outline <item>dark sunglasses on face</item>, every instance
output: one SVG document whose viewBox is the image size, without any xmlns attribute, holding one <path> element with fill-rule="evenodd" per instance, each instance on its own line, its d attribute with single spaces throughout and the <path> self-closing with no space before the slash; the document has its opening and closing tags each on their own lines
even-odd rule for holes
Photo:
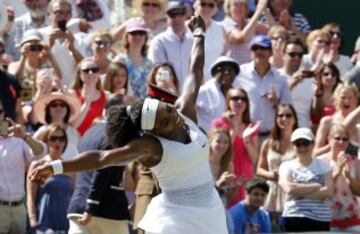
<svg viewBox="0 0 360 234">
<path fill-rule="evenodd" d="M 214 3 L 206 2 L 201 2 L 200 5 L 202 7 L 214 8 L 215 6 L 215 4 Z"/>
<path fill-rule="evenodd" d="M 334 73 L 328 72 L 324 72 L 323 71 L 322 76 L 329 76 L 333 77 L 336 75 Z"/>
<path fill-rule="evenodd" d="M 98 73 L 100 71 L 99 67 L 90 67 L 92 68 L 87 68 L 81 69 L 82 72 L 88 74 L 91 72 L 94 74 L 94 73 Z"/>
<path fill-rule="evenodd" d="M 284 41 L 286 40 L 286 37 L 284 36 L 278 36 L 274 37 L 271 37 L 271 40 L 275 40 L 275 41 L 279 40 Z"/>
<path fill-rule="evenodd" d="M 332 37 L 336 37 L 334 36 L 338 37 L 341 37 L 342 35 L 342 33 L 340 32 L 335 32 L 331 31 L 329 32 Z"/>
<path fill-rule="evenodd" d="M 50 107 L 54 108 L 59 107 L 63 108 L 66 107 L 66 104 L 62 102 L 52 102 L 54 103 L 50 103 Z"/>
<path fill-rule="evenodd" d="M 247 101 L 248 99 L 244 96 L 234 96 L 230 97 L 230 100 L 235 101 L 239 101 L 239 100 L 243 101 Z"/>
<path fill-rule="evenodd" d="M 285 113 L 283 114 L 278 114 L 277 117 L 282 118 L 284 117 L 289 118 L 293 117 L 293 114 L 289 113 Z"/>
<path fill-rule="evenodd" d="M 146 7 L 150 7 L 150 6 L 155 8 L 159 8 L 160 6 L 160 4 L 156 3 L 144 2 L 143 1 L 142 6 Z"/>
<path fill-rule="evenodd" d="M 330 45 L 330 42 L 326 40 L 318 40 L 317 42 L 321 44 L 325 43 L 323 44 L 327 45 Z"/>
<path fill-rule="evenodd" d="M 300 147 L 306 147 L 310 146 L 313 142 L 312 141 L 304 140 L 298 140 L 292 143 L 294 144 L 294 145 L 299 148 Z"/>
<path fill-rule="evenodd" d="M 135 31 L 128 33 L 133 36 L 145 36 L 146 34 L 146 32 L 142 31 Z"/>
<path fill-rule="evenodd" d="M 183 16 L 187 13 L 184 11 L 177 12 L 171 11 L 167 13 L 169 14 L 167 15 L 171 18 L 174 18 L 178 16 Z"/>
<path fill-rule="evenodd" d="M 48 139 L 52 142 L 57 142 L 55 141 L 64 142 L 66 141 L 66 137 L 64 136 L 52 136 Z"/>
<path fill-rule="evenodd" d="M 303 57 L 303 53 L 301 52 L 288 52 L 287 54 L 292 58 L 296 57 L 301 58 Z"/>
<path fill-rule="evenodd" d="M 57 15 L 68 16 L 72 14 L 73 13 L 69 10 L 70 11 L 57 10 L 53 12 Z"/>
<path fill-rule="evenodd" d="M 260 50 L 269 50 L 269 48 L 257 45 L 255 45 L 251 47 L 252 52 L 253 51 Z"/>
<path fill-rule="evenodd" d="M 340 141 L 347 142 L 349 139 L 345 137 L 334 137 L 333 139 L 337 141 Z"/>
<path fill-rule="evenodd" d="M 96 40 L 98 41 L 94 41 L 95 44 L 99 46 L 103 46 L 102 45 L 106 47 L 106 46 L 110 45 L 110 42 L 108 41 Z"/>
</svg>

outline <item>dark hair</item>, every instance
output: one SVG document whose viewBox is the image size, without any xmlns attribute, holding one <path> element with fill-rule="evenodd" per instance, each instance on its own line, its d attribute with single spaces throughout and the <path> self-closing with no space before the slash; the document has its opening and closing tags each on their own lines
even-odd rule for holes
<svg viewBox="0 0 360 234">
<path fill-rule="evenodd" d="M 284 49 L 285 52 L 287 47 L 290 44 L 292 44 L 300 46 L 302 49 L 304 53 L 306 50 L 305 44 L 303 42 L 299 37 L 295 36 L 290 36 L 288 40 L 286 42 Z"/>
<path fill-rule="evenodd" d="M 45 110 L 45 121 L 47 124 L 51 124 L 53 122 L 52 117 L 50 113 L 50 109 L 51 103 L 53 103 L 55 101 L 59 101 L 59 100 L 65 103 L 66 110 L 66 114 L 63 121 L 65 124 L 69 123 L 70 116 L 71 112 L 71 109 L 68 103 L 61 99 L 55 99 L 46 105 Z"/>
<path fill-rule="evenodd" d="M 178 78 L 174 69 L 173 65 L 172 65 L 169 63 L 162 63 L 157 65 L 152 68 L 147 77 L 147 82 L 150 83 L 156 84 L 156 76 L 157 72 L 161 67 L 165 67 L 169 68 L 171 72 L 173 77 L 173 81 L 176 87 L 177 91 L 179 90 L 178 85 L 179 83 Z"/>
<path fill-rule="evenodd" d="M 318 72 L 318 73 L 320 77 L 321 78 L 322 74 L 325 69 L 325 68 L 329 68 L 334 75 L 335 75 L 336 79 L 336 83 L 333 88 L 332 92 L 334 92 L 336 88 L 339 84 L 340 83 L 342 82 L 340 78 L 340 72 L 336 65 L 333 63 L 325 63 L 327 64 L 323 64 L 320 68 Z M 321 83 L 321 79 L 320 79 L 320 83 Z M 322 85 L 322 84 L 319 85 L 323 86 Z"/>
<path fill-rule="evenodd" d="M 125 94 L 127 93 L 127 89 L 129 77 L 128 70 L 125 64 L 124 64 L 120 62 L 111 62 L 109 66 L 106 73 L 105 78 L 103 85 L 103 89 L 108 91 L 111 93 L 115 92 L 113 82 L 115 77 L 121 69 L 125 70 L 126 72 L 126 81 L 124 85 L 125 90 L 126 90 Z"/>
<path fill-rule="evenodd" d="M 240 88 L 232 88 L 228 90 L 226 96 L 226 110 L 229 110 L 230 108 L 229 104 L 231 96 L 230 97 L 230 92 L 233 91 L 240 91 L 247 99 L 246 103 L 247 103 L 246 107 L 244 111 L 242 120 L 244 124 L 249 124 L 251 123 L 250 114 L 250 105 L 249 98 L 247 93 L 244 89 Z"/>
<path fill-rule="evenodd" d="M 118 94 L 112 94 L 111 96 L 110 94 L 110 98 L 107 101 L 104 108 L 107 112 L 111 107 L 116 106 L 118 106 L 122 104 L 123 102 L 123 96 Z"/>
<path fill-rule="evenodd" d="M 262 190 L 266 193 L 270 192 L 269 191 L 269 186 L 265 180 L 261 178 L 257 177 L 254 177 L 254 178 L 246 183 L 246 190 L 248 194 L 251 193 L 253 189 L 258 188 Z"/>
<path fill-rule="evenodd" d="M 55 132 L 59 130 L 63 132 L 63 136 L 64 135 L 66 139 L 64 147 L 62 153 L 65 151 L 68 144 L 68 137 L 66 131 L 66 130 L 61 124 L 57 123 L 53 123 L 47 126 L 42 138 L 42 141 L 46 143 L 47 144 L 50 139 L 50 138 L 54 133 Z"/>
<path fill-rule="evenodd" d="M 141 55 L 145 57 L 147 56 L 148 42 L 148 33 L 146 33 L 144 44 L 141 49 Z M 128 34 L 130 33 L 125 33 L 124 36 L 123 42 L 123 46 L 128 54 L 129 51 L 130 45 L 130 43 L 128 38 Z"/>
<path fill-rule="evenodd" d="M 141 118 L 142 108 L 144 101 L 143 97 L 131 105 L 130 115 L 127 114 L 127 107 L 123 105 L 116 105 L 112 107 L 108 110 L 106 114 L 107 118 L 107 122 L 106 129 L 108 144 L 113 148 L 121 147 L 140 135 L 142 131 L 141 128 Z"/>
<path fill-rule="evenodd" d="M 271 149 L 277 152 L 281 151 L 280 150 L 280 142 L 282 135 L 282 129 L 278 126 L 277 121 L 277 116 L 281 108 L 289 108 L 293 114 L 293 115 L 295 119 L 295 123 L 292 130 L 294 131 L 294 130 L 298 128 L 298 120 L 296 112 L 294 108 L 291 104 L 278 104 L 276 108 L 274 123 L 274 127 L 272 128 L 269 140 L 270 140 L 270 145 Z"/>
</svg>

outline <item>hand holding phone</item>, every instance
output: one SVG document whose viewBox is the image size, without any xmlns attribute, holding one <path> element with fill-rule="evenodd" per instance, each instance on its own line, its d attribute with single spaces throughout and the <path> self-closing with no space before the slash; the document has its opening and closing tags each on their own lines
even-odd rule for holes
<svg viewBox="0 0 360 234">
<path fill-rule="evenodd" d="M 306 78 L 311 78 L 316 76 L 315 72 L 310 70 L 303 70 L 302 73 L 303 77 Z"/>
<path fill-rule="evenodd" d="M 34 51 L 34 52 L 38 51 L 42 51 L 44 47 L 42 46 L 44 45 L 38 44 L 30 44 L 30 51 Z"/>
<path fill-rule="evenodd" d="M 67 22 L 64 20 L 60 20 L 62 21 L 58 21 L 58 27 L 61 31 L 66 32 L 66 26 Z"/>
<path fill-rule="evenodd" d="M 159 75 L 161 79 L 161 81 L 166 82 L 168 82 L 170 79 L 170 72 L 167 70 L 160 70 L 159 73 Z"/>
</svg>

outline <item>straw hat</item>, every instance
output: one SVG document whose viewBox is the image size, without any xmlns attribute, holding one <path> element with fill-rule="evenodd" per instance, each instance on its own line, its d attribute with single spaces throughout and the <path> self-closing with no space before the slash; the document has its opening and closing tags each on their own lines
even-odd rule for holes
<svg viewBox="0 0 360 234">
<path fill-rule="evenodd" d="M 69 122 L 73 121 L 76 116 L 80 113 L 80 109 L 81 105 L 79 100 L 76 97 L 67 95 L 63 93 L 59 92 L 54 92 L 46 96 L 44 96 L 38 99 L 34 104 L 33 110 L 38 121 L 44 124 L 46 124 L 45 117 L 45 112 L 46 106 L 50 103 L 55 100 L 61 100 L 65 102 L 69 105 L 70 109 L 70 115 Z"/>
</svg>

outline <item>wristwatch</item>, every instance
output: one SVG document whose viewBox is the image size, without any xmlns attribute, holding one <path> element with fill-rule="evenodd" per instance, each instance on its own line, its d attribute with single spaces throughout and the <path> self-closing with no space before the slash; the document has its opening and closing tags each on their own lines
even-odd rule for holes
<svg viewBox="0 0 360 234">
<path fill-rule="evenodd" d="M 193 33 L 193 36 L 196 37 L 204 37 L 205 36 L 205 32 L 200 28 L 196 28 Z"/>
</svg>

